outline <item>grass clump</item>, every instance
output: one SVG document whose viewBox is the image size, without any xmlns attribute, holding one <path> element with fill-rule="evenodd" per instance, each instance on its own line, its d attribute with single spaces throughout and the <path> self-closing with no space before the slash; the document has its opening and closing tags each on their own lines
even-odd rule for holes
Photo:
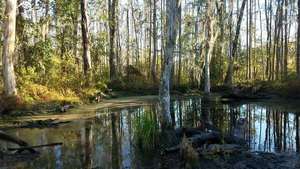
<svg viewBox="0 0 300 169">
<path fill-rule="evenodd" d="M 158 146 L 159 130 L 158 123 L 156 118 L 152 112 L 144 112 L 144 113 L 134 119 L 133 123 L 134 127 L 134 139 L 137 144 L 142 148 L 148 150 L 150 150 L 155 148 Z"/>
</svg>

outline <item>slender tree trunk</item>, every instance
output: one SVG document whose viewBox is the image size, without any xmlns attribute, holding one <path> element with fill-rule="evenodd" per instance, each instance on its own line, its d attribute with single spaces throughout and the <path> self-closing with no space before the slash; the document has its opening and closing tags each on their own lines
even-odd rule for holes
<svg viewBox="0 0 300 169">
<path fill-rule="evenodd" d="M 288 74 L 287 66 L 288 64 L 288 40 L 289 42 L 288 35 L 288 0 L 285 0 L 285 7 L 284 9 L 285 17 L 284 21 L 285 19 L 284 38 L 284 62 L 283 67 L 285 68 L 283 68 L 284 79 L 287 80 Z"/>
<path fill-rule="evenodd" d="M 130 51 L 130 31 L 129 16 L 129 9 L 127 9 L 126 18 L 127 35 L 126 46 L 127 50 L 126 48 L 127 51 L 126 52 L 127 57 L 126 55 L 126 70 L 127 78 L 130 78 L 129 77 L 129 70 L 128 72 L 129 68 L 129 63 L 130 59 L 129 61 L 130 53 L 129 55 Z M 128 79 L 126 79 L 128 80 L 130 79 Z"/>
<path fill-rule="evenodd" d="M 210 94 L 211 90 L 210 73 L 210 63 L 212 56 L 214 48 L 215 43 L 218 37 L 219 33 L 218 27 L 215 26 L 216 20 L 213 15 L 214 4 L 214 0 L 213 2 L 207 2 L 207 11 L 206 32 L 206 37 L 208 37 L 206 48 L 204 71 L 204 90 L 205 94 Z"/>
<path fill-rule="evenodd" d="M 247 0 L 243 0 L 241 8 L 239 12 L 239 14 L 237 24 L 235 35 L 234 39 L 232 43 L 232 53 L 231 51 L 232 56 L 230 57 L 229 64 L 227 71 L 226 77 L 225 80 L 225 85 L 231 87 L 232 87 L 233 83 L 234 65 L 234 60 L 236 56 L 237 52 L 238 44 L 238 40 L 239 38 L 241 25 L 244 12 L 244 11 L 246 4 Z"/>
<path fill-rule="evenodd" d="M 139 59 L 139 47 L 138 32 L 137 28 L 138 26 L 137 27 L 135 17 L 133 3 L 132 1 L 134 0 L 130 0 L 131 11 L 132 17 L 133 25 L 135 36 L 135 46 L 136 44 L 135 49 L 136 65 L 138 65 Z"/>
<path fill-rule="evenodd" d="M 298 25 L 297 36 L 297 54 L 296 61 L 296 65 L 297 79 L 300 80 L 300 0 L 298 0 L 298 12 L 297 21 Z"/>
<path fill-rule="evenodd" d="M 161 57 L 160 62 L 161 60 L 161 65 L 160 69 L 162 73 L 163 72 L 163 68 L 164 64 L 162 63 L 164 63 L 163 59 L 164 53 L 163 54 L 164 50 L 164 35 L 165 31 L 164 26 L 164 19 L 163 12 L 165 0 L 161 0 L 161 8 L 160 12 L 161 18 L 160 17 L 161 23 L 160 27 L 161 31 L 161 49 L 160 47 L 161 51 Z"/>
<path fill-rule="evenodd" d="M 180 3 L 178 15 L 180 16 L 178 17 L 179 23 L 178 27 L 179 31 L 178 29 L 179 36 L 178 34 L 179 38 L 178 36 L 179 53 L 178 68 L 178 75 L 177 79 L 178 77 L 177 81 L 179 88 L 181 84 L 181 80 L 182 64 L 182 27 L 181 29 L 182 23 L 182 8 Z"/>
<path fill-rule="evenodd" d="M 15 55 L 15 42 L 16 22 L 16 18 L 17 0 L 6 0 L 5 16 L 5 20 L 4 24 L 5 28 L 4 29 L 4 33 L 3 38 L 4 36 L 3 45 L 3 49 L 2 53 L 3 57 L 2 59 L 4 83 L 4 91 L 6 96 L 13 96 L 17 95 L 16 82 L 15 74 L 14 70 L 13 59 Z"/>
<path fill-rule="evenodd" d="M 148 32 L 149 36 L 148 40 L 149 38 L 149 75 L 150 79 L 152 75 L 151 70 L 152 72 L 152 66 L 151 61 L 152 63 L 152 21 L 153 23 L 152 16 L 153 18 L 152 14 L 153 16 L 152 9 L 152 1 L 150 0 L 149 3 L 149 27 Z"/>
<path fill-rule="evenodd" d="M 153 56 L 152 60 L 151 71 L 152 79 L 155 85 L 157 82 L 156 67 L 157 63 L 156 65 L 157 55 L 157 28 L 156 24 L 157 20 L 156 15 L 157 9 L 156 11 L 157 7 L 156 4 L 156 0 L 153 0 L 153 33 L 152 31 L 153 35 Z"/>
<path fill-rule="evenodd" d="M 167 27 L 166 34 L 166 43 L 164 51 L 164 67 L 161 78 L 160 91 L 159 90 L 160 100 L 160 108 L 161 106 L 160 115 L 160 119 L 162 127 L 163 128 L 170 128 L 172 125 L 171 117 L 170 112 L 170 83 L 171 73 L 173 62 L 173 57 L 176 40 L 176 34 L 177 24 L 176 17 L 177 19 L 178 1 L 176 0 L 167 0 L 166 3 L 166 18 L 167 16 L 166 23 Z"/>
<path fill-rule="evenodd" d="M 113 81 L 117 79 L 116 67 L 115 48 L 115 42 L 116 24 L 116 15 L 115 13 L 117 4 L 118 4 L 117 0 L 108 0 L 108 5 L 109 19 L 109 33 L 110 37 L 109 42 L 110 46 L 109 51 L 109 58 L 110 76 L 110 80 Z"/>
<path fill-rule="evenodd" d="M 87 6 L 88 0 L 81 0 L 81 24 L 82 36 L 83 54 L 83 66 L 84 74 L 87 75 L 90 70 L 92 66 L 91 63 L 91 59 L 89 47 L 89 34 L 88 23 Z"/>
<path fill-rule="evenodd" d="M 50 18 L 49 13 L 50 7 L 49 0 L 45 0 L 45 11 L 44 22 L 42 26 L 42 36 L 44 42 L 48 37 L 49 31 L 49 22 Z"/>
</svg>

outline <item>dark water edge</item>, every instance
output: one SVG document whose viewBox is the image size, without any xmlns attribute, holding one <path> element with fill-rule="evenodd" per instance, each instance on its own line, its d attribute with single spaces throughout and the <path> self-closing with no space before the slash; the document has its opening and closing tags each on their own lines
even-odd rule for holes
<svg viewBox="0 0 300 169">
<path fill-rule="evenodd" d="M 84 168 L 88 169 L 93 168 L 113 169 L 122 168 L 157 168 L 159 165 L 159 151 L 156 151 L 159 144 L 159 123 L 157 119 L 158 103 L 154 101 L 151 105 L 117 109 L 107 109 L 97 111 L 96 117 L 85 120 L 79 120 L 69 123 L 61 125 L 55 128 L 45 128 L 41 129 L 35 128 L 22 128 L 7 130 L 7 133 L 20 137 L 27 141 L 32 145 L 46 144 L 56 142 L 63 142 L 63 146 L 59 146 L 48 148 L 41 148 L 41 153 L 38 157 L 28 160 L 11 161 L 7 163 L 1 163 L 0 168 L 22 168 L 26 169 L 41 168 L 65 168 L 69 169 L 78 168 Z M 273 103 L 263 101 L 234 103 L 211 100 L 210 101 L 204 100 L 200 97 L 191 97 L 187 98 L 175 99 L 171 103 L 172 119 L 176 128 L 185 127 L 197 127 L 199 123 L 204 121 L 214 125 L 225 134 L 235 133 L 242 137 L 246 140 L 251 152 L 263 152 L 282 153 L 290 155 L 299 152 L 299 115 L 297 111 L 297 103 L 292 102 L 281 104 L 280 100 Z M 7 143 L 0 142 L 1 149 L 15 146 Z M 237 126 L 238 122 L 242 120 L 246 121 L 241 126 Z M 260 159 L 245 159 L 254 163 Z M 288 156 L 291 163 L 296 156 Z M 232 160 L 239 158 L 242 160 L 242 155 L 238 157 L 232 157 Z M 209 164 L 204 158 L 200 161 Z M 210 162 L 217 163 L 212 161 L 218 159 L 210 159 Z M 276 159 L 277 157 L 270 157 Z"/>
</svg>

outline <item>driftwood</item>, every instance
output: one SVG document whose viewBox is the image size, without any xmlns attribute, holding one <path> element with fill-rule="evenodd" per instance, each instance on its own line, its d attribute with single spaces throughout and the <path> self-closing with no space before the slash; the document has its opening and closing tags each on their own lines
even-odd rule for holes
<svg viewBox="0 0 300 169">
<path fill-rule="evenodd" d="M 198 147 L 199 147 L 205 144 L 211 144 L 220 143 L 221 141 L 221 134 L 218 132 L 212 132 L 208 133 L 200 132 L 202 134 L 196 134 L 192 136 L 187 138 L 187 141 L 193 145 L 193 146 Z M 179 151 L 181 146 L 180 147 L 180 144 L 175 146 L 167 148 L 165 150 L 166 153 L 172 153 L 177 152 Z M 195 131 L 193 130 L 187 130 L 190 131 Z"/>
<path fill-rule="evenodd" d="M 34 146 L 30 146 L 15 148 L 8 148 L 9 151 L 21 151 L 33 149 L 47 147 L 59 146 L 63 144 L 64 143 L 52 143 L 50 144 L 40 145 Z"/>
<path fill-rule="evenodd" d="M 21 147 L 27 147 L 28 145 L 28 143 L 24 141 L 23 140 L 13 136 L 11 136 L 7 134 L 2 131 L 0 131 L 0 140 L 1 140 L 13 143 L 19 145 Z M 28 150 L 28 151 L 32 153 L 36 153 L 37 152 L 33 149 L 31 148 L 26 150 Z"/>
</svg>

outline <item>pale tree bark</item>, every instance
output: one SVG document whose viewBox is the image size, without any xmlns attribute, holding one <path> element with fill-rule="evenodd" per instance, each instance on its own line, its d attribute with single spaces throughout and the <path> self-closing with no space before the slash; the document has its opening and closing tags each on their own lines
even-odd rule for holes
<svg viewBox="0 0 300 169">
<path fill-rule="evenodd" d="M 210 94 L 211 90 L 210 73 L 210 63 L 214 47 L 216 41 L 218 37 L 219 31 L 216 26 L 216 19 L 214 18 L 212 10 L 214 9 L 214 1 L 212 2 L 208 1 L 207 4 L 207 9 L 206 32 L 206 37 L 210 37 L 209 38 L 206 43 L 206 49 L 204 71 L 204 90 L 205 94 Z"/>
<path fill-rule="evenodd" d="M 130 4 L 132 17 L 133 26 L 135 37 L 135 54 L 136 62 L 136 66 L 138 66 L 139 58 L 140 57 L 139 54 L 140 56 L 139 51 L 139 47 L 138 32 L 138 25 L 136 24 L 135 13 L 134 5 L 133 4 L 133 0 L 130 0 Z"/>
<path fill-rule="evenodd" d="M 81 0 L 81 24 L 82 36 L 83 54 L 83 66 L 84 74 L 87 76 L 92 66 L 91 63 L 91 59 L 89 47 L 89 32 L 88 23 L 87 6 L 87 0 Z"/>
<path fill-rule="evenodd" d="M 3 55 L 2 61 L 3 69 L 4 91 L 6 96 L 13 96 L 17 95 L 16 82 L 15 74 L 14 69 L 13 60 L 15 53 L 15 42 L 16 22 L 16 18 L 17 0 L 6 0 L 5 18 L 4 27 L 5 25 L 4 32 L 3 38 L 4 36 L 3 45 L 3 51 L 2 55 Z"/>
<path fill-rule="evenodd" d="M 49 25 L 50 17 L 49 13 L 50 7 L 49 0 L 44 0 L 45 6 L 45 13 L 43 21 L 43 24 L 41 28 L 42 29 L 41 34 L 42 32 L 42 38 L 44 42 L 48 37 L 49 31 Z"/>
<path fill-rule="evenodd" d="M 296 65 L 297 79 L 300 80 L 300 0 L 298 0 L 298 12 L 297 21 L 298 25 L 297 36 L 297 52 L 296 61 Z"/>
<path fill-rule="evenodd" d="M 127 78 L 130 78 L 129 77 L 129 63 L 130 59 L 129 61 L 130 53 L 130 26 L 129 22 L 130 24 L 129 17 L 129 9 L 127 9 L 126 14 L 126 30 L 127 28 L 126 37 L 126 68 Z M 130 79 L 128 79 L 126 79 L 128 80 Z"/>
<path fill-rule="evenodd" d="M 167 0 L 166 3 L 166 26 L 167 24 L 166 33 L 166 38 L 164 52 L 164 66 L 163 71 L 161 77 L 160 88 L 159 92 L 160 104 L 160 109 L 161 107 L 160 114 L 159 113 L 162 128 L 169 128 L 172 126 L 172 122 L 170 112 L 170 83 L 171 73 L 173 62 L 173 57 L 176 40 L 177 24 L 177 17 L 178 3 L 180 3 L 176 0 Z"/>
<path fill-rule="evenodd" d="M 239 14 L 237 24 L 235 35 L 234 39 L 232 43 L 232 50 L 231 55 L 229 59 L 229 65 L 228 67 L 226 76 L 225 81 L 225 85 L 229 87 L 232 87 L 233 83 L 234 65 L 234 60 L 236 56 L 237 52 L 238 44 L 238 40 L 239 38 L 241 25 L 244 12 L 245 7 L 247 0 L 243 0 L 241 8 L 239 12 Z"/>
<path fill-rule="evenodd" d="M 109 60 L 110 76 L 110 80 L 113 81 L 117 79 L 116 64 L 115 47 L 115 43 L 116 25 L 116 7 L 118 3 L 117 0 L 108 0 L 108 12 L 109 20 L 108 18 L 109 26 L 109 47 L 110 45 L 109 52 Z"/>
</svg>

